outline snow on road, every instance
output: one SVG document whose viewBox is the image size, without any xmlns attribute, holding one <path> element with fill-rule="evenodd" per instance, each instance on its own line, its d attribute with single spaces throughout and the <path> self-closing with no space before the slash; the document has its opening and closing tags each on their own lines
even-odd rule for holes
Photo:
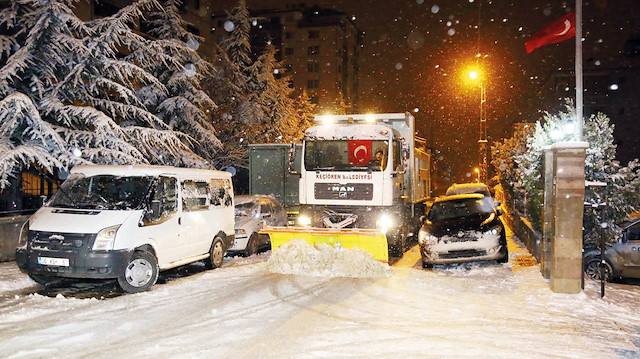
<svg viewBox="0 0 640 359">
<path fill-rule="evenodd" d="M 598 283 L 588 282 L 584 292 L 577 295 L 554 294 L 540 274 L 539 268 L 519 243 L 510 240 L 511 261 L 503 266 L 494 262 L 439 267 L 423 271 L 416 247 L 391 266 L 391 277 L 357 278 L 272 273 L 266 269 L 270 253 L 244 258 L 227 258 L 223 267 L 210 271 L 198 271 L 157 285 L 149 292 L 103 299 L 61 294 L 49 296 L 38 294 L 41 289 L 17 270 L 14 263 L 0 263 L 0 352 L 4 358 L 107 358 L 120 357 L 149 358 L 369 358 L 373 357 L 432 358 L 640 358 L 640 310 L 637 304 L 640 297 L 640 285 L 608 284 L 606 297 L 600 300 Z"/>
</svg>

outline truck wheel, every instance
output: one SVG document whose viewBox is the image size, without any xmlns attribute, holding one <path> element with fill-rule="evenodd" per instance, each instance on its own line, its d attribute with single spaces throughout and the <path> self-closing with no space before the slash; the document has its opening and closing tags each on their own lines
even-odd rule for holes
<svg viewBox="0 0 640 359">
<path fill-rule="evenodd" d="M 250 256 L 257 253 L 258 251 L 258 246 L 259 236 L 255 233 L 253 233 L 250 237 L 247 244 L 245 251 L 246 256 Z"/>
<path fill-rule="evenodd" d="M 58 277 L 46 276 L 29 273 L 28 276 L 34 281 L 40 285 L 47 287 L 56 285 L 62 282 L 63 278 Z"/>
<path fill-rule="evenodd" d="M 402 257 L 404 253 L 405 244 L 406 240 L 405 236 L 403 234 L 399 234 L 391 238 L 395 238 L 395 243 L 390 246 L 390 255 L 394 257 Z"/>
<path fill-rule="evenodd" d="M 221 266 L 224 258 L 224 245 L 222 239 L 219 237 L 215 237 L 210 249 L 209 256 L 205 261 L 205 267 L 208 269 L 213 269 L 217 268 Z"/>
<path fill-rule="evenodd" d="M 128 263 L 123 274 L 117 278 L 118 284 L 122 290 L 128 293 L 137 293 L 149 290 L 157 281 L 159 270 L 157 260 L 154 255 L 146 251 L 135 251 Z"/>
</svg>

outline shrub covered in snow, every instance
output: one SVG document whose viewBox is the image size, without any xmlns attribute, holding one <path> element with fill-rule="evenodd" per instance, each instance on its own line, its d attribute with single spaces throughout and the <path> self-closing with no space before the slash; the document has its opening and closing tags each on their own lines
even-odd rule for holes
<svg viewBox="0 0 640 359">
<path fill-rule="evenodd" d="M 618 223 L 629 214 L 640 209 L 640 198 L 636 195 L 640 189 L 640 164 L 637 159 L 632 161 L 625 167 L 615 160 L 616 148 L 613 138 L 614 127 L 607 116 L 601 112 L 584 119 L 583 140 L 588 142 L 585 163 L 586 181 L 607 183 L 605 188 L 586 187 L 585 201 L 591 203 L 606 203 L 603 222 L 603 210 L 586 210 L 584 214 L 584 239 L 587 244 L 596 242 L 601 236 L 601 224 L 606 222 L 605 236 L 608 241 L 614 241 L 619 233 Z M 567 101 L 566 111 L 554 115 L 546 113 L 542 120 L 523 129 L 512 137 L 496 144 L 492 147 L 493 163 L 498 172 L 500 181 L 509 199 L 507 206 L 514 202 L 516 209 L 526 209 L 526 215 L 536 230 L 541 231 L 542 227 L 541 221 L 544 185 L 543 148 L 554 143 L 557 130 L 567 126 L 575 117 L 575 110 L 571 101 Z"/>
</svg>

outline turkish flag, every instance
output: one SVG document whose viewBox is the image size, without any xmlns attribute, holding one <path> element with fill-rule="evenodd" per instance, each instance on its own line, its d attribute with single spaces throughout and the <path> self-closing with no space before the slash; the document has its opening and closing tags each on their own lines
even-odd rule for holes
<svg viewBox="0 0 640 359">
<path fill-rule="evenodd" d="M 361 165 L 365 165 L 369 163 L 371 159 L 372 140 L 349 140 L 348 143 L 349 159 L 349 163 Z"/>
<path fill-rule="evenodd" d="M 525 42 L 526 52 L 530 53 L 539 47 L 564 41 L 571 38 L 575 37 L 576 31 L 576 21 L 575 10 L 566 14 L 532 36 L 529 40 Z"/>
</svg>

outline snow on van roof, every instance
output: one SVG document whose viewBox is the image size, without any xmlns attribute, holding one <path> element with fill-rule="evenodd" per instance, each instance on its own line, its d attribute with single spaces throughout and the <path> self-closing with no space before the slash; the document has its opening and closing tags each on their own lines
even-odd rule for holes
<svg viewBox="0 0 640 359">
<path fill-rule="evenodd" d="M 347 126 L 343 126 L 332 124 L 309 127 L 305 132 L 305 138 L 320 139 L 340 139 L 344 140 L 351 139 L 358 139 L 362 140 L 366 139 L 377 140 L 389 140 L 393 131 L 391 127 L 373 124 L 355 124 Z"/>
<path fill-rule="evenodd" d="M 213 170 L 190 168 L 181 168 L 169 166 L 143 165 L 77 165 L 71 169 L 71 173 L 80 173 L 86 176 L 103 175 L 128 176 L 155 176 L 165 174 L 170 174 L 182 177 L 187 177 L 191 176 L 196 177 L 208 177 L 229 178 L 232 176 L 229 172 Z"/>
</svg>

